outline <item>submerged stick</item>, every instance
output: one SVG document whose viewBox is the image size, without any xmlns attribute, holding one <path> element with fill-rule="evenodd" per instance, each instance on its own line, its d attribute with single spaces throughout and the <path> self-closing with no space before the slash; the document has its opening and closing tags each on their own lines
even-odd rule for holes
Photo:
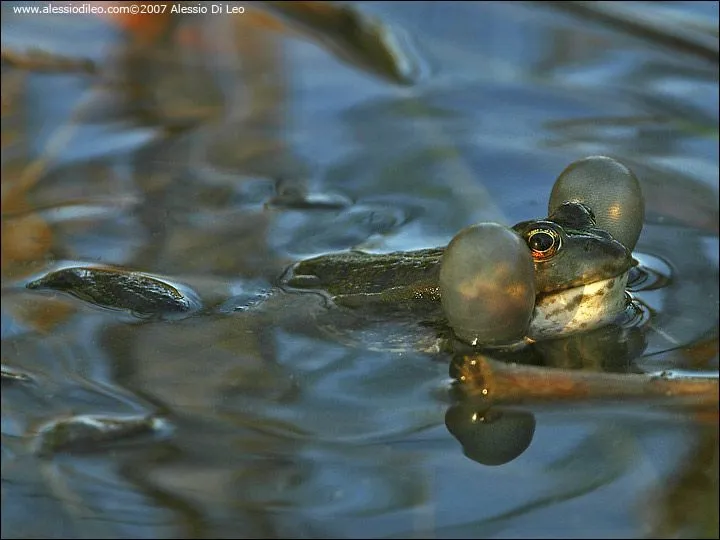
<svg viewBox="0 0 720 540">
<path fill-rule="evenodd" d="M 707 406 L 719 404 L 719 386 L 717 376 L 675 378 L 668 372 L 657 374 L 623 374 L 547 368 L 494 361 L 481 355 L 464 356 L 458 367 L 457 378 L 467 394 L 476 396 L 481 395 L 498 402 L 513 402 L 537 400 L 563 400 L 574 401 L 604 399 L 637 399 L 680 398 L 692 404 Z"/>
</svg>

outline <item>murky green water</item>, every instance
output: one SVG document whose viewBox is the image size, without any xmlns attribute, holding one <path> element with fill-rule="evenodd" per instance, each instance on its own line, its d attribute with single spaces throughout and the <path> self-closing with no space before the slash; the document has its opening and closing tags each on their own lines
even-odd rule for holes
<svg viewBox="0 0 720 540">
<path fill-rule="evenodd" d="M 379 252 L 445 245 L 460 228 L 479 221 L 514 222 L 544 216 L 552 181 L 569 162 L 587 155 L 608 154 L 631 166 L 642 182 L 648 211 L 636 258 L 670 278 L 666 287 L 636 293 L 650 309 L 643 354 L 632 360 L 632 371 L 684 370 L 690 373 L 718 372 L 718 131 L 717 2 L 644 4 L 643 13 L 663 19 L 665 38 L 632 31 L 542 3 L 358 3 L 361 13 L 380 17 L 393 69 L 350 53 L 342 40 L 321 39 L 317 29 L 262 5 L 246 4 L 243 16 L 187 16 L 124 32 L 117 22 L 96 17 L 17 15 L 3 2 L 3 49 L 36 47 L 64 57 L 94 60 L 101 74 L 38 73 L 3 64 L 2 213 L 2 427 L 2 537 L 56 537 L 329 537 L 718 537 L 718 409 L 699 411 L 655 403 L 606 402 L 512 406 L 504 414 L 530 429 L 530 446 L 517 458 L 495 467 L 478 463 L 497 440 L 481 432 L 454 438 L 472 411 L 455 402 L 447 383 L 450 358 L 441 354 L 387 351 L 376 345 L 404 330 L 392 323 L 334 332 L 321 296 L 286 294 L 265 298 L 289 264 L 301 258 L 351 248 Z M 27 280 L 69 263 L 118 265 L 162 275 L 194 288 L 208 309 L 183 320 L 149 321 L 92 306 L 68 295 L 26 290 Z M 47 452 L 38 450 L 43 426 L 74 414 L 162 418 L 148 435 Z M 668 32 L 692 36 L 699 50 L 667 38 Z"/>
</svg>

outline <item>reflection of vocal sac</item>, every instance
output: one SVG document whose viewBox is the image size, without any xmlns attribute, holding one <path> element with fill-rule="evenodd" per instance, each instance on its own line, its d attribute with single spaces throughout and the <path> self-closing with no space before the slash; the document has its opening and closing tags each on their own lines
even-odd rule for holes
<svg viewBox="0 0 720 540">
<path fill-rule="evenodd" d="M 535 430 L 535 418 L 530 412 L 502 407 L 488 407 L 487 403 L 470 401 L 452 405 L 446 413 L 445 420 L 448 430 L 462 445 L 464 454 L 471 459 L 484 465 L 495 466 L 507 463 L 518 457 L 530 446 Z"/>
</svg>

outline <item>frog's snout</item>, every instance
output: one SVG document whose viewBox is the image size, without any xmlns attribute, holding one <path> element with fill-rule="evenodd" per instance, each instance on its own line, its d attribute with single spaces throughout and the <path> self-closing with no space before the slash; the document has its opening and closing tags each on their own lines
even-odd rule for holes
<svg viewBox="0 0 720 540">
<path fill-rule="evenodd" d="M 459 338 L 471 344 L 498 345 L 509 344 L 523 339 L 530 324 L 536 298 L 533 260 L 528 247 L 516 233 L 504 226 L 494 223 L 481 223 L 461 230 L 453 239 L 442 256 L 439 281 L 443 309 L 450 325 Z"/>
</svg>

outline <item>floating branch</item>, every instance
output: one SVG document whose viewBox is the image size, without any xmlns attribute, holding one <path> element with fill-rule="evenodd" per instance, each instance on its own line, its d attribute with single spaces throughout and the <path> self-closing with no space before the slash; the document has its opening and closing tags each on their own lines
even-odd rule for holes
<svg viewBox="0 0 720 540">
<path fill-rule="evenodd" d="M 679 398 L 691 404 L 710 406 L 719 404 L 719 387 L 717 375 L 690 377 L 676 377 L 670 372 L 655 374 L 623 374 L 538 367 L 495 361 L 481 355 L 464 356 L 459 364 L 456 377 L 466 393 L 472 396 L 485 396 L 495 402 L 516 402 L 538 400 L 570 400 L 575 401 L 609 399 L 638 399 Z"/>
</svg>

